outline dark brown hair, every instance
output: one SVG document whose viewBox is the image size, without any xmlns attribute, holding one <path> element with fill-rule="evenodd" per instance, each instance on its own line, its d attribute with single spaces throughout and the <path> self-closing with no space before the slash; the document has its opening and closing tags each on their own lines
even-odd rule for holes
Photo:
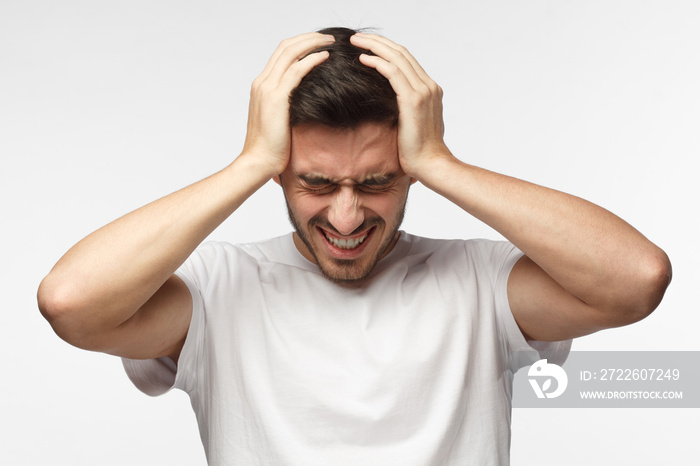
<svg viewBox="0 0 700 466">
<path fill-rule="evenodd" d="M 343 128 L 353 128 L 362 123 L 369 122 L 387 123 L 393 126 L 398 125 L 398 108 L 395 93 L 388 80 L 375 70 L 364 65 L 359 60 L 360 53 L 371 54 L 371 52 L 359 48 L 351 44 L 349 38 L 357 32 L 351 29 L 334 27 L 317 31 L 324 34 L 332 34 L 335 38 L 335 42 L 314 51 L 328 50 L 330 54 L 327 60 L 314 68 L 304 77 L 299 85 L 290 95 L 290 127 L 306 123 L 311 123 Z"/>
</svg>

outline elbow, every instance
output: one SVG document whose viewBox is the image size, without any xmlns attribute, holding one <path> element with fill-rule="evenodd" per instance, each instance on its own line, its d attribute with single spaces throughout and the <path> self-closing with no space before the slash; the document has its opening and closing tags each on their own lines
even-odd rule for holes
<svg viewBox="0 0 700 466">
<path fill-rule="evenodd" d="M 78 297 L 78 293 L 69 284 L 57 283 L 50 274 L 40 284 L 37 294 L 37 302 L 40 313 L 49 323 L 56 334 L 62 339 L 72 345 L 82 348 L 86 346 L 83 342 L 86 338 L 84 319 L 80 316 L 85 314 L 81 310 L 82 306 Z"/>
<path fill-rule="evenodd" d="M 63 317 L 69 314 L 72 307 L 70 304 L 70 293 L 66 292 L 66 287 L 55 284 L 51 276 L 47 276 L 41 283 L 37 292 L 37 302 L 39 310 L 42 315 L 52 326 L 56 322 L 63 319 Z"/>
<path fill-rule="evenodd" d="M 640 263 L 636 271 L 636 275 L 635 285 L 631 287 L 632 294 L 626 307 L 628 309 L 627 316 L 630 324 L 641 320 L 649 316 L 659 305 L 672 279 L 672 268 L 671 263 L 667 255 L 661 249 L 655 248 L 655 251 Z"/>
<path fill-rule="evenodd" d="M 647 261 L 644 273 L 644 280 L 646 292 L 644 295 L 645 301 L 640 308 L 644 317 L 652 313 L 659 305 L 672 279 L 672 266 L 670 260 L 664 251 L 657 249 L 652 259 Z"/>
</svg>

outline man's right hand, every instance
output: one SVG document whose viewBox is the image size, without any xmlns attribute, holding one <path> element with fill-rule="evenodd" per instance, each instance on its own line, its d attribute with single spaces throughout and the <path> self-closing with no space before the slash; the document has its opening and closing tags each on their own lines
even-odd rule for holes
<svg viewBox="0 0 700 466">
<path fill-rule="evenodd" d="M 41 283 L 38 293 L 38 306 L 58 335 L 75 346 L 131 358 L 143 359 L 168 356 L 176 361 L 186 337 L 192 313 L 192 302 L 188 288 L 174 273 L 204 239 L 227 218 L 251 195 L 274 176 L 284 171 L 290 156 L 289 95 L 309 71 L 328 57 L 328 52 L 310 53 L 334 41 L 332 37 L 311 33 L 283 41 L 252 88 L 247 135 L 243 152 L 227 167 L 205 179 L 142 207 L 93 232 L 70 249 Z"/>
<path fill-rule="evenodd" d="M 291 140 L 289 124 L 289 98 L 291 93 L 311 69 L 326 60 L 330 54 L 326 51 L 309 53 L 334 41 L 334 36 L 315 33 L 307 33 L 282 41 L 273 54 L 262 73 L 254 80 L 251 89 L 246 139 L 241 157 L 255 157 L 269 173 L 269 178 L 283 172 L 289 160 Z"/>
</svg>

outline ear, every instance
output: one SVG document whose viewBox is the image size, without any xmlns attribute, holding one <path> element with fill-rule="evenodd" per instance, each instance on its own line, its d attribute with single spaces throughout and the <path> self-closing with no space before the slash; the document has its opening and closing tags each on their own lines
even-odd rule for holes
<svg viewBox="0 0 700 466">
<path fill-rule="evenodd" d="M 409 181 L 411 185 L 418 181 L 417 178 L 411 177 Z"/>
<path fill-rule="evenodd" d="M 272 178 L 274 182 L 281 186 L 280 175 L 276 175 Z"/>
</svg>

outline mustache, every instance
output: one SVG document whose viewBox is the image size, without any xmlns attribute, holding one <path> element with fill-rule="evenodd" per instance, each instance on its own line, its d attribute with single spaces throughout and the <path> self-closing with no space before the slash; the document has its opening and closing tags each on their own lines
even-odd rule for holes
<svg viewBox="0 0 700 466">
<path fill-rule="evenodd" d="M 341 236 L 345 236 L 336 230 L 334 226 L 322 215 L 316 215 L 309 220 L 307 224 L 309 229 L 313 227 L 320 227 L 326 230 Z M 372 227 L 381 225 L 385 223 L 381 217 L 375 216 L 376 217 L 365 218 L 364 220 L 349 236 L 362 232 Z"/>
</svg>

